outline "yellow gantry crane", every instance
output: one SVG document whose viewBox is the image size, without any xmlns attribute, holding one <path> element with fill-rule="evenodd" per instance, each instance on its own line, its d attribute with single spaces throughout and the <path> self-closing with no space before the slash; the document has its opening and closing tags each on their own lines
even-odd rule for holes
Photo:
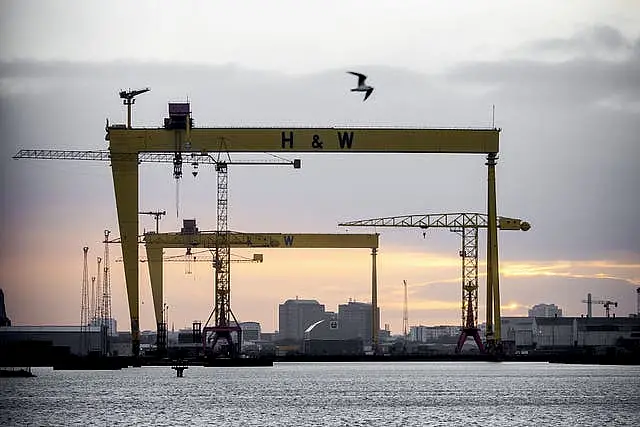
<svg viewBox="0 0 640 427">
<path fill-rule="evenodd" d="M 146 248 L 150 278 L 155 310 L 157 319 L 161 319 L 161 310 L 163 299 L 163 272 L 162 253 L 165 248 L 202 248 L 213 249 L 220 246 L 239 248 L 279 248 L 284 249 L 307 248 L 337 248 L 348 249 L 366 248 L 372 250 L 372 293 L 376 290 L 376 250 L 378 246 L 378 234 L 330 234 L 296 233 L 289 234 L 277 233 L 244 233 L 232 231 L 228 232 L 224 242 L 220 242 L 220 238 L 217 231 L 199 231 L 193 222 L 176 233 L 148 233 L 143 236 L 143 242 Z M 202 332 L 203 347 L 211 348 L 215 345 L 217 329 L 216 325 L 208 326 L 206 322 Z M 229 330 L 237 338 L 229 337 L 227 348 L 232 355 L 238 353 L 241 340 L 241 330 Z M 221 302 L 219 292 L 215 293 L 217 307 L 223 302 L 230 307 L 231 296 L 229 288 Z M 377 345 L 377 329 L 372 334 L 372 342 Z M 214 255 L 217 269 L 217 259 Z M 118 239 L 111 242 L 118 243 Z M 376 297 L 372 294 L 372 300 Z"/>
<path fill-rule="evenodd" d="M 478 228 L 490 228 L 489 215 L 477 213 L 447 213 L 438 214 L 409 215 L 359 220 L 338 223 L 339 226 L 350 227 L 408 227 L 425 229 L 434 228 L 446 228 L 462 236 L 462 246 L 459 253 L 462 260 L 462 322 L 461 333 L 455 352 L 460 352 L 467 337 L 473 337 L 481 352 L 485 351 L 482 341 L 479 335 L 478 324 Z M 491 347 L 500 342 L 500 317 L 499 294 L 494 293 L 488 276 L 487 283 L 487 303 L 486 308 L 487 342 L 490 347 L 488 351 L 496 351 Z M 531 227 L 529 223 L 516 218 L 497 217 L 496 228 L 502 230 L 518 230 L 527 231 Z M 406 305 L 406 284 L 405 280 L 405 307 Z M 407 327 L 403 325 L 405 337 Z M 491 335 L 493 330 L 495 335 Z"/>
<path fill-rule="evenodd" d="M 132 351 L 135 357 L 139 356 L 140 334 L 139 324 L 138 199 L 138 167 L 141 162 L 166 162 L 174 164 L 174 177 L 180 178 L 183 157 L 195 159 L 195 163 L 217 164 L 223 174 L 227 164 L 211 157 L 208 152 L 316 153 L 395 153 L 486 154 L 488 237 L 487 242 L 488 284 L 495 306 L 499 306 L 498 255 L 495 171 L 499 148 L 499 128 L 474 129 L 451 129 L 343 127 L 306 128 L 292 127 L 236 128 L 222 127 L 194 128 L 188 103 L 170 105 L 169 114 L 162 127 L 132 128 L 129 110 L 137 91 L 124 91 L 120 94 L 128 108 L 127 125 L 107 123 L 105 138 L 109 145 L 108 151 L 20 150 L 13 158 L 87 160 L 110 161 L 113 179 L 130 316 L 132 339 Z M 227 270 L 220 268 L 218 279 L 225 287 Z M 218 248 L 218 259 L 225 263 L 225 248 Z M 218 226 L 219 240 L 223 240 L 227 229 Z M 218 189 L 224 188 L 223 177 L 219 176 Z M 219 204 L 225 197 L 218 192 L 219 208 L 227 209 Z M 488 334 L 493 337 L 492 324 L 488 324 Z M 375 313 L 378 301 L 372 301 Z M 495 338 L 499 340 L 499 330 Z"/>
</svg>

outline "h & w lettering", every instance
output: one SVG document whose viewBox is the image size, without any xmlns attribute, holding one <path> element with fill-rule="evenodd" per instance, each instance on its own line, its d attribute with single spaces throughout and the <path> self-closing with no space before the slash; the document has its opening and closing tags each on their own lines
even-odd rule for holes
<svg viewBox="0 0 640 427">
<path fill-rule="evenodd" d="M 293 149 L 294 135 L 292 131 L 289 131 L 289 133 L 288 138 L 284 131 L 282 131 L 281 134 L 281 141 L 282 141 L 281 145 L 282 149 L 286 149 L 286 145 L 287 141 L 289 143 L 289 147 L 287 148 Z"/>
<path fill-rule="evenodd" d="M 351 149 L 352 147 L 353 139 L 354 135 L 352 130 L 351 132 L 338 132 L 338 138 L 339 144 L 341 149 L 344 149 L 346 144 L 346 148 Z"/>
</svg>

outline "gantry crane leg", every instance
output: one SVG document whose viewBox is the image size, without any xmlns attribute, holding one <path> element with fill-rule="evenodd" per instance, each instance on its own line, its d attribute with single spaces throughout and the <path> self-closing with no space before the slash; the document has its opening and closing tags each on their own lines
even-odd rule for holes
<svg viewBox="0 0 640 427">
<path fill-rule="evenodd" d="M 116 153 L 112 153 L 112 160 L 111 164 L 114 186 L 124 268 L 131 328 L 132 342 L 132 353 L 135 358 L 139 358 L 140 344 L 139 315 L 138 246 L 138 162 L 129 155 L 120 157 Z"/>
<path fill-rule="evenodd" d="M 497 158 L 497 153 L 491 153 L 487 155 L 488 179 L 488 201 L 487 218 L 488 222 L 487 245 L 487 299 L 486 303 L 487 319 L 487 328 L 486 332 L 488 352 L 501 352 L 501 322 L 499 281 L 498 258 L 498 244 L 497 229 L 498 225 L 496 201 L 495 167 Z"/>
</svg>

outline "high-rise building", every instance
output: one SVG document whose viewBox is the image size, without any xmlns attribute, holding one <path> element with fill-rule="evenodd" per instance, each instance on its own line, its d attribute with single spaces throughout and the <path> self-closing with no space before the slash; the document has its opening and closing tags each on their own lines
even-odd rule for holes
<svg viewBox="0 0 640 427">
<path fill-rule="evenodd" d="M 242 331 L 242 339 L 243 343 L 259 341 L 261 338 L 261 327 L 260 323 L 251 321 L 241 322 L 240 321 L 239 325 Z"/>
<path fill-rule="evenodd" d="M 528 317 L 562 317 L 562 310 L 554 304 L 545 304 L 541 303 L 543 304 L 538 304 L 533 306 L 532 308 L 528 310 Z"/>
<path fill-rule="evenodd" d="M 325 306 L 316 300 L 299 299 L 288 299 L 282 304 L 279 305 L 279 339 L 292 340 L 302 340 L 304 337 L 304 331 L 312 324 L 320 320 L 325 319 Z"/>
<path fill-rule="evenodd" d="M 369 303 L 350 301 L 346 304 L 340 304 L 338 307 L 338 319 L 340 326 L 346 333 L 346 338 L 352 339 L 357 338 L 361 338 L 366 345 L 371 344 L 372 332 L 372 305 Z M 379 319 L 379 311 L 378 316 Z"/>
</svg>

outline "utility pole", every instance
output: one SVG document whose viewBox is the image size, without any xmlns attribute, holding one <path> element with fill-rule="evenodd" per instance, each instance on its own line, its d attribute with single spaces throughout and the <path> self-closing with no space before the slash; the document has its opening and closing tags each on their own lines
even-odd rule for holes
<svg viewBox="0 0 640 427">
<path fill-rule="evenodd" d="M 166 211 L 162 210 L 164 211 L 144 211 L 138 212 L 139 214 L 144 215 L 150 215 L 154 216 L 156 225 L 156 233 L 159 233 L 159 220 L 161 216 L 166 215 Z"/>
</svg>

